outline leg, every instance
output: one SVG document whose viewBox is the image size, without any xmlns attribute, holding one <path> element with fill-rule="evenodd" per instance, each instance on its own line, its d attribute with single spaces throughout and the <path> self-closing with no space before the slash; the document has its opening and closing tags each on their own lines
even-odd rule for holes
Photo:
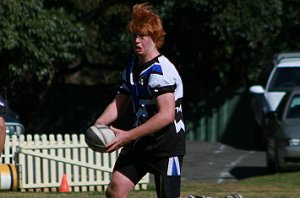
<svg viewBox="0 0 300 198">
<path fill-rule="evenodd" d="M 115 171 L 112 176 L 112 178 L 108 186 L 106 193 L 106 197 L 109 198 L 127 198 L 129 194 L 133 189 L 135 185 L 132 181 L 121 173 L 117 171 Z"/>
<path fill-rule="evenodd" d="M 155 178 L 155 182 L 157 197 L 160 198 L 176 198 L 180 197 L 181 179 L 181 169 L 183 158 L 182 156 L 174 156 L 176 157 L 164 158 L 160 160 L 157 160 L 155 167 L 154 174 Z"/>
<path fill-rule="evenodd" d="M 159 175 L 155 175 L 155 179 L 156 193 L 158 198 L 176 198 L 180 197 L 180 191 L 181 181 L 181 177 L 179 176 L 173 176 Z"/>
<path fill-rule="evenodd" d="M 111 180 L 108 186 L 106 193 L 107 198 L 127 198 L 129 194 L 134 188 L 134 187 L 147 172 L 144 168 L 144 161 L 140 158 L 142 157 L 136 156 L 133 152 L 132 154 L 129 150 L 123 149 L 119 155 L 119 156 L 115 164 L 114 169 Z"/>
</svg>

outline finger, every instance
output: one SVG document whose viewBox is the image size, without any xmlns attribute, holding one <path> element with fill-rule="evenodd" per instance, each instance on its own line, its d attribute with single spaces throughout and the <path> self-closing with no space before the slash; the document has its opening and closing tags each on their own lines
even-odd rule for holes
<svg viewBox="0 0 300 198">
<path fill-rule="evenodd" d="M 106 152 L 110 153 L 116 151 L 118 148 L 117 144 L 112 144 L 111 146 L 107 147 Z"/>
<path fill-rule="evenodd" d="M 113 131 L 116 136 L 117 134 L 119 129 L 116 128 L 112 126 L 110 126 L 110 129 Z"/>
<path fill-rule="evenodd" d="M 109 153 L 117 150 L 121 148 L 122 147 L 120 143 L 118 142 L 116 138 L 114 138 L 111 143 L 107 144 L 105 147 L 106 152 L 110 152 Z"/>
<path fill-rule="evenodd" d="M 109 149 L 111 147 L 118 142 L 115 140 L 117 138 L 113 138 L 115 139 L 111 139 L 113 140 L 109 143 L 105 145 L 105 149 Z"/>
</svg>

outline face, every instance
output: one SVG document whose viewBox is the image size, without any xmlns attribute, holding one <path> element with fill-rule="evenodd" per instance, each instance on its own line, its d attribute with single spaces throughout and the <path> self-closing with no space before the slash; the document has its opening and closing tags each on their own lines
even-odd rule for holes
<svg viewBox="0 0 300 198">
<path fill-rule="evenodd" d="M 147 56 L 155 47 L 155 45 L 152 39 L 149 35 L 143 34 L 132 34 L 132 40 L 135 53 L 138 56 Z"/>
</svg>

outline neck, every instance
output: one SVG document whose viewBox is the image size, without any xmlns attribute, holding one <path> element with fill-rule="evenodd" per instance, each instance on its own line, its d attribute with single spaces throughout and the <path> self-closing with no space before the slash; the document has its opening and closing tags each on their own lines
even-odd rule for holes
<svg viewBox="0 0 300 198">
<path fill-rule="evenodd" d="M 160 54 L 158 50 L 157 50 L 155 46 L 150 48 L 142 55 L 138 56 L 138 60 L 139 64 L 142 64 L 151 60 L 156 57 Z"/>
</svg>

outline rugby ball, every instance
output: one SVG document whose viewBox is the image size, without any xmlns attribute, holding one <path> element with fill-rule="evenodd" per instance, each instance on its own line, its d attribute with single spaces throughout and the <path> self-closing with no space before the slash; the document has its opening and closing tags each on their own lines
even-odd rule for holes
<svg viewBox="0 0 300 198">
<path fill-rule="evenodd" d="M 115 136 L 114 132 L 107 126 L 105 125 L 93 125 L 86 130 L 85 136 L 85 140 L 88 146 L 88 147 L 97 152 L 101 152 L 101 153 L 105 152 L 105 145 L 111 142 L 112 140 Z"/>
</svg>

